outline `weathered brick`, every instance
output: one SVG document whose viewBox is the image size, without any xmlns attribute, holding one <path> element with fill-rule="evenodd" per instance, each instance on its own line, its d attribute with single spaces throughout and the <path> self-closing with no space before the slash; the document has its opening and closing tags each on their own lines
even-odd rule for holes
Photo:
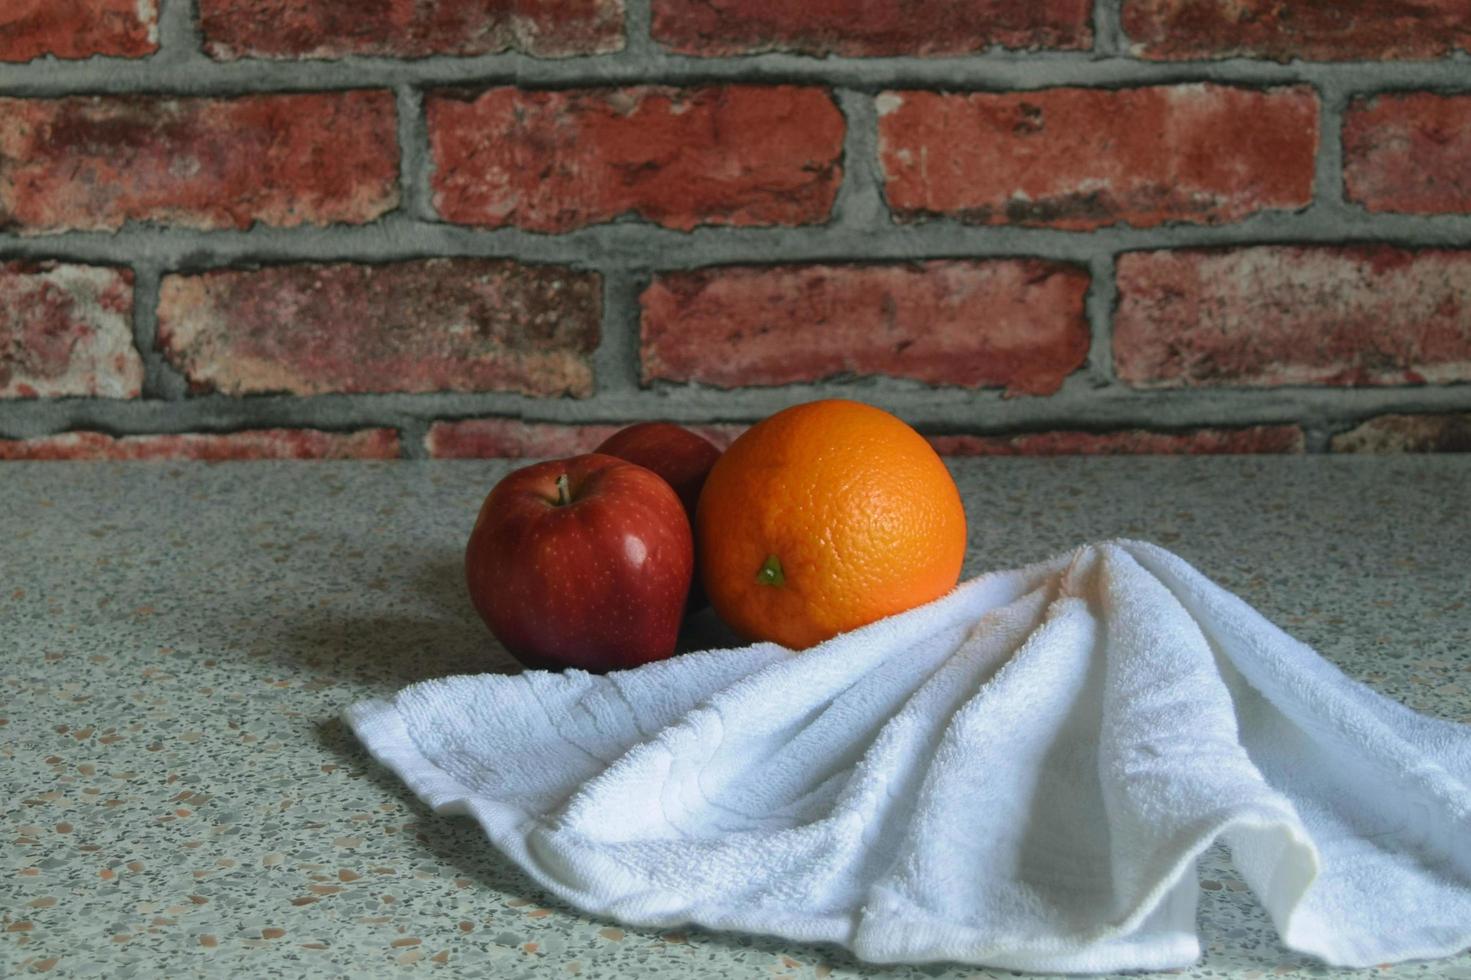
<svg viewBox="0 0 1471 980">
<path fill-rule="evenodd" d="M 432 458 L 454 459 L 467 458 L 556 458 L 588 453 L 621 427 L 617 425 L 574 425 L 525 422 L 507 418 L 484 418 L 434 423 L 425 437 L 425 447 Z"/>
<path fill-rule="evenodd" d="M 146 96 L 67 97 L 53 100 L 0 98 L 0 230 L 15 229 L 25 233 L 117 229 L 130 220 L 178 224 L 198 228 L 245 228 L 256 222 L 279 226 L 367 222 L 396 207 L 398 164 L 394 96 L 383 90 L 216 98 L 173 98 Z"/>
<path fill-rule="evenodd" d="M 659 275 L 642 296 L 643 381 L 694 381 L 722 387 L 812 382 L 839 375 L 888 375 L 942 385 L 973 387 L 1003 386 L 1013 394 L 1049 394 L 1086 361 L 1090 335 L 1083 311 L 1090 276 L 1075 266 L 1030 259 L 938 261 L 913 264 L 718 267 Z"/>
<path fill-rule="evenodd" d="M 1301 428 L 1289 424 L 1228 429 L 1199 429 L 1181 432 L 1165 432 L 1137 429 L 1104 432 L 1054 431 L 1008 435 L 932 435 L 929 440 L 939 454 L 953 456 L 1045 456 L 1068 455 L 1298 453 L 1305 451 L 1305 438 Z"/>
<path fill-rule="evenodd" d="M 338 433 L 307 429 L 264 429 L 222 434 L 195 433 L 114 437 L 100 432 L 82 431 L 25 440 L 0 440 L 0 460 L 187 460 L 220 461 L 280 459 L 396 459 L 401 455 L 397 431 L 381 428 Z"/>
<path fill-rule="evenodd" d="M 199 0 L 199 17 L 207 54 L 217 59 L 258 58 L 340 58 L 352 55 L 416 58 L 438 55 L 465 56 L 514 51 L 547 58 L 617 51 L 623 47 L 624 0 L 517 0 L 513 3 L 489 3 L 484 0 L 378 0 L 365 4 L 357 0 L 272 0 Z"/>
<path fill-rule="evenodd" d="M 281 392 L 297 394 L 508 390 L 534 395 L 591 394 L 591 355 L 600 337 L 601 277 L 559 266 L 469 258 L 424 260 L 383 265 L 303 264 L 166 276 L 162 283 L 158 315 L 158 342 L 166 357 L 185 374 L 195 389 L 238 394 Z"/>
<path fill-rule="evenodd" d="M 85 59 L 95 55 L 135 58 L 149 55 L 157 49 L 158 0 L 6 0 L 0 7 L 0 62 L 23 62 L 48 55 L 60 59 Z"/>
<path fill-rule="evenodd" d="M 1471 452 L 1471 413 L 1426 415 L 1384 415 L 1370 419 L 1348 431 L 1334 436 L 1330 445 L 1331 451 L 1338 453 Z"/>
<path fill-rule="evenodd" d="M 585 424 L 529 423 L 510 418 L 479 418 L 433 424 L 425 438 L 425 447 L 432 458 L 556 458 L 592 452 L 611 435 L 623 428 L 625 424 Z M 687 426 L 722 449 L 744 430 L 745 426 L 718 424 Z"/>
<path fill-rule="evenodd" d="M 1091 0 L 871 0 L 862 4 L 781 2 L 777 0 L 654 0 L 652 30 L 655 40 L 679 52 L 705 56 L 727 56 L 782 50 L 814 55 L 875 56 L 929 56 L 966 54 L 997 46 L 1012 48 L 1086 49 L 1092 45 Z"/>
<path fill-rule="evenodd" d="M 446 221 L 491 227 L 514 226 L 542 232 L 561 232 L 630 215 L 683 231 L 699 225 L 788 225 L 826 221 L 840 182 L 844 120 L 828 91 L 787 86 L 721 86 L 681 89 L 662 87 L 561 91 L 496 88 L 477 95 L 438 93 L 427 98 L 427 117 L 434 164 L 434 204 Z"/>
<path fill-rule="evenodd" d="M 1114 354 L 1118 377 L 1137 387 L 1421 384 L 1471 380 L 1471 251 L 1408 250 L 1384 246 L 1336 247 L 1260 246 L 1252 247 L 1127 253 L 1117 260 L 1119 302 L 1114 325 Z"/>
<path fill-rule="evenodd" d="M 1471 6 L 1463 0 L 1171 0 L 1123 0 L 1122 24 L 1134 55 L 1157 60 L 1181 60 L 1255 57 L 1279 60 L 1377 60 L 1438 58 L 1458 48 L 1471 50 Z"/>
<path fill-rule="evenodd" d="M 1385 95 L 1353 100 L 1343 125 L 1345 195 L 1351 201 L 1364 205 L 1368 210 L 1430 214 L 1471 211 L 1471 95 L 1446 96 L 1423 92 Z"/>
<path fill-rule="evenodd" d="M 1063 88 L 1015 93 L 954 94 L 924 91 L 885 92 L 878 97 L 881 160 L 887 197 L 897 219 L 910 221 L 945 215 L 976 224 L 1014 224 L 1086 230 L 1118 223 L 1148 227 L 1171 221 L 1210 224 L 1234 221 L 1263 210 L 1303 208 L 1310 204 L 1318 136 L 1318 99 L 1308 87 L 1255 90 L 1207 83 L 1118 90 Z"/>
<path fill-rule="evenodd" d="M 132 337 L 133 277 L 130 270 L 57 263 L 12 262 L 0 264 L 0 398 L 28 398 L 66 396 L 137 397 L 141 392 L 144 369 Z"/>
</svg>

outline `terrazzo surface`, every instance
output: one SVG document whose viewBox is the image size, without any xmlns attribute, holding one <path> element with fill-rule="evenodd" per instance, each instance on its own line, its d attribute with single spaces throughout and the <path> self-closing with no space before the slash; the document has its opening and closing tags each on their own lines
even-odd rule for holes
<svg viewBox="0 0 1471 980">
<path fill-rule="evenodd" d="M 446 673 L 515 669 L 482 628 L 463 593 L 460 555 L 481 498 L 509 464 L 479 463 L 7 464 L 0 468 L 0 719 L 0 974 L 98 977 L 440 975 L 502 977 L 668 978 L 983 977 L 1013 974 L 958 966 L 868 968 L 840 949 L 692 930 L 656 933 L 578 915 L 540 891 L 489 846 L 468 818 L 436 818 L 366 756 L 336 718 L 342 705 Z M 1471 456 L 1388 458 L 1144 458 L 953 461 L 972 519 L 968 574 L 1032 561 L 1085 541 L 1122 535 L 1149 539 L 1175 550 L 1356 677 L 1423 713 L 1471 723 Z M 1201 862 L 1200 931 L 1206 953 L 1186 977 L 1324 976 L 1337 973 L 1289 951 L 1219 849 Z M 1357 973 L 1471 979 L 1471 954 Z"/>
</svg>

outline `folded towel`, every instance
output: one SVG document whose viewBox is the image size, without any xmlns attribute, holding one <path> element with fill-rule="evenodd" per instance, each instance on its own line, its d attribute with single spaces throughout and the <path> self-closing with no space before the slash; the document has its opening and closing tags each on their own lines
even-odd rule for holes
<svg viewBox="0 0 1471 980">
<path fill-rule="evenodd" d="M 1423 717 L 1356 682 L 1168 551 L 1139 541 L 1087 546 L 1039 565 L 974 578 L 944 598 L 797 653 L 769 644 L 694 653 L 601 677 L 579 672 L 447 677 L 349 707 L 344 716 L 367 748 L 437 812 L 473 815 L 495 845 L 553 894 L 590 913 L 641 926 L 697 925 L 842 944 L 869 962 L 955 961 L 1017 970 L 1091 972 L 1182 967 L 1197 959 L 1195 859 L 1220 839 L 1289 947 L 1342 967 L 1450 955 L 1471 945 L 1471 727 Z"/>
</svg>

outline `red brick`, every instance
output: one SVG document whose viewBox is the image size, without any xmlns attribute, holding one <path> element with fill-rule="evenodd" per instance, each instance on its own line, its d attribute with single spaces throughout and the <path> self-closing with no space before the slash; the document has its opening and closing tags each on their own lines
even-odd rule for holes
<svg viewBox="0 0 1471 980">
<path fill-rule="evenodd" d="M 571 425 L 524 422 L 505 418 L 486 418 L 433 423 L 425 439 L 425 446 L 432 458 L 556 458 L 588 453 L 622 426 L 615 425 Z"/>
<path fill-rule="evenodd" d="M 0 11 L 0 62 L 23 62 L 48 55 L 61 59 L 84 59 L 95 55 L 134 58 L 146 56 L 158 50 L 157 36 L 158 0 L 6 0 Z"/>
<path fill-rule="evenodd" d="M 353 55 L 416 58 L 437 55 L 466 56 L 515 51 L 548 58 L 615 51 L 623 48 L 624 0 L 520 0 L 492 3 L 481 0 L 378 0 L 366 4 L 356 0 L 298 0 L 263 3 L 258 0 L 199 0 L 199 17 L 207 54 L 217 59 L 260 58 L 340 58 Z"/>
<path fill-rule="evenodd" d="M 1197 0 L 1123 0 L 1122 27 L 1133 42 L 1130 50 L 1137 56 L 1159 60 L 1179 60 L 1256 57 L 1280 60 L 1375 60 L 1439 58 L 1457 48 L 1471 49 L 1471 5 L 1461 0 Z"/>
<path fill-rule="evenodd" d="M 304 395 L 343 392 L 514 391 L 532 395 L 591 394 L 591 354 L 600 339 L 601 277 L 558 266 L 537 266 L 492 259 L 436 259 L 383 265 L 303 264 L 166 276 L 160 288 L 158 342 L 166 357 L 185 374 L 195 389 L 238 394 L 281 392 Z"/>
<path fill-rule="evenodd" d="M 398 160 L 394 97 L 387 91 L 340 92 L 250 96 L 230 99 L 135 96 L 73 97 L 50 100 L 0 98 L 0 230 L 17 229 L 24 233 L 117 229 L 130 220 L 178 224 L 198 228 L 247 228 L 254 222 L 280 226 L 367 222 L 396 207 Z"/>
<path fill-rule="evenodd" d="M 396 459 L 401 454 L 396 430 L 379 428 L 340 433 L 306 429 L 263 429 L 224 434 L 197 433 L 116 437 L 89 430 L 27 440 L 0 440 L 0 460 L 187 460 L 222 461 L 281 459 Z"/>
<path fill-rule="evenodd" d="M 788 86 L 727 86 L 684 89 L 659 87 L 541 92 L 499 87 L 477 95 L 439 93 L 426 100 L 434 167 L 434 204 L 445 220 L 465 224 L 561 232 L 630 215 L 683 231 L 699 225 L 788 225 L 826 221 L 840 182 L 844 120 L 828 91 Z"/>
<path fill-rule="evenodd" d="M 1305 447 L 1304 432 L 1297 426 L 1281 425 L 1226 429 L 1201 429 L 1182 432 L 1164 432 L 1136 429 L 1105 432 L 1059 431 L 992 436 L 964 435 L 930 436 L 929 440 L 939 453 L 950 456 L 1047 456 L 1070 455 L 1301 453 Z"/>
<path fill-rule="evenodd" d="M 0 262 L 0 399 L 68 396 L 139 397 L 144 371 L 132 336 L 133 278 L 130 270 L 56 263 Z"/>
<path fill-rule="evenodd" d="M 1387 415 L 1375 417 L 1346 432 L 1333 436 L 1330 449 L 1335 453 L 1471 452 L 1471 413 L 1430 415 Z"/>
<path fill-rule="evenodd" d="M 1050 394 L 1086 360 L 1090 335 L 1083 308 L 1090 276 L 1077 267 L 1029 258 L 884 265 L 837 265 L 724 267 L 660 274 L 642 296 L 643 381 L 699 382 L 722 387 L 813 382 L 839 375 L 887 375 L 941 385 L 972 387 L 1004 386 L 1012 394 Z"/>
<path fill-rule="evenodd" d="M 873 56 L 929 56 L 973 53 L 995 46 L 1010 48 L 1086 49 L 1092 46 L 1091 0 L 873 0 L 860 4 L 831 1 L 794 3 L 773 0 L 654 0 L 652 28 L 654 39 L 678 52 L 711 57 L 782 51 L 816 55 Z"/>
<path fill-rule="evenodd" d="M 432 424 L 424 445 L 432 458 L 556 458 L 592 452 L 608 437 L 623 428 L 625 424 L 568 425 L 551 423 L 530 423 L 508 418 L 482 418 Z M 723 449 L 744 430 L 744 425 L 688 425 L 691 430 Z"/>
<path fill-rule="evenodd" d="M 1343 134 L 1346 198 L 1363 205 L 1369 210 L 1427 214 L 1471 212 L 1471 95 L 1445 96 L 1425 92 L 1377 96 L 1353 100 L 1344 122 Z"/>
<path fill-rule="evenodd" d="M 1118 223 L 1149 227 L 1172 221 L 1211 224 L 1234 221 L 1268 209 L 1300 209 L 1310 204 L 1318 136 L 1318 99 L 1307 86 L 1260 91 L 1204 83 L 1119 90 L 1064 88 L 1028 92 L 955 94 L 921 91 L 885 92 L 878 97 L 881 160 L 889 203 L 900 221 L 945 216 L 980 225 L 1014 224 L 1088 230 Z"/>
<path fill-rule="evenodd" d="M 1471 251 L 1413 251 L 1383 246 L 1345 247 L 1258 246 L 1245 248 L 1139 252 L 1122 255 L 1116 264 L 1120 299 L 1114 325 L 1114 357 L 1119 378 L 1137 387 L 1420 384 L 1471 381 Z"/>
</svg>

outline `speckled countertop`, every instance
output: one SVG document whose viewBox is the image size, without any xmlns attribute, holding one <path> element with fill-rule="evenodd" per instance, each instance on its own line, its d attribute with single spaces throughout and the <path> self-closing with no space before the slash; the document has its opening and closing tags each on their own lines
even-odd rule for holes
<svg viewBox="0 0 1471 980">
<path fill-rule="evenodd" d="M 481 498 L 508 465 L 489 463 L 8 464 L 0 467 L 0 746 L 0 973 L 111 977 L 382 975 L 399 971 L 497 977 L 975 977 L 993 974 L 967 967 L 867 968 L 839 949 L 696 931 L 654 933 L 587 918 L 548 898 L 490 848 L 467 818 L 436 818 L 362 752 L 335 716 L 343 704 L 435 675 L 511 667 L 475 617 L 462 591 L 460 553 Z M 1090 539 L 1121 535 L 1148 538 L 1176 550 L 1355 676 L 1424 713 L 1471 723 L 1471 456 L 1443 457 L 1166 458 L 966 461 L 954 463 L 973 523 L 968 573 L 1022 564 Z M 1187 976 L 1320 976 L 1331 972 L 1281 948 L 1265 916 L 1218 849 L 1201 863 L 1201 933 L 1208 952 Z M 1382 969 L 1386 973 L 1471 979 L 1471 954 Z"/>
</svg>

